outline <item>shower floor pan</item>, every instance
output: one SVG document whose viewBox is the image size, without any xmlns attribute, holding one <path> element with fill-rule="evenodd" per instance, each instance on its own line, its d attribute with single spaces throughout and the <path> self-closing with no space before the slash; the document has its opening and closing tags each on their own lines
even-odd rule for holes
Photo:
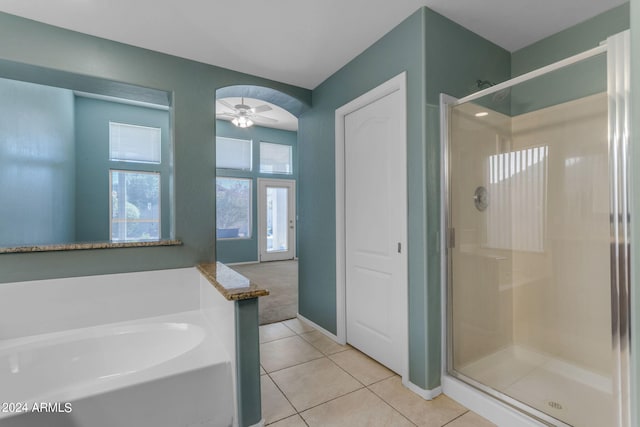
<svg viewBox="0 0 640 427">
<path fill-rule="evenodd" d="M 610 379 L 599 373 L 592 372 L 563 360 L 515 345 L 501 350 L 457 369 L 459 372 L 475 380 L 572 426 L 591 427 L 600 427 L 612 424 L 613 405 L 612 384 Z"/>
</svg>

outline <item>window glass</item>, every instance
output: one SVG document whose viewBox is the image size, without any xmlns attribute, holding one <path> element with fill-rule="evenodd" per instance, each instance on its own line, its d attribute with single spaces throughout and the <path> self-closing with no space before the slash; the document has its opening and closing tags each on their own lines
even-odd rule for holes
<svg viewBox="0 0 640 427">
<path fill-rule="evenodd" d="M 216 233 L 218 239 L 235 238 L 251 238 L 251 179 L 229 178 L 218 177 L 216 180 Z"/>
<path fill-rule="evenodd" d="M 109 138 L 110 160 L 152 163 L 161 163 L 161 128 L 140 126 L 113 122 L 109 122 Z"/>
<path fill-rule="evenodd" d="M 110 189 L 111 199 L 110 203 L 111 219 L 111 241 L 133 241 L 160 240 L 160 173 L 146 172 L 110 170 Z"/>
<path fill-rule="evenodd" d="M 252 170 L 252 140 L 246 140 L 222 137 L 216 137 L 216 168 L 244 170 L 248 171 Z"/>
<path fill-rule="evenodd" d="M 263 173 L 286 174 L 293 174 L 292 161 L 292 147 L 288 145 L 270 143 L 266 142 L 260 142 L 260 172 Z"/>
</svg>

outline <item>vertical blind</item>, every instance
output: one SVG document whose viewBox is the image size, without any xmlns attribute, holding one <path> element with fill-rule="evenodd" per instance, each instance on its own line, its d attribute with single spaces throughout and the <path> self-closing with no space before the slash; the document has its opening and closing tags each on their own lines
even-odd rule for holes
<svg viewBox="0 0 640 427">
<path fill-rule="evenodd" d="M 513 250 L 540 252 L 544 251 L 544 236 L 546 212 L 548 157 L 548 146 L 541 146 L 493 155 L 488 158 L 488 175 L 490 203 L 486 210 L 487 246 L 491 248 Z"/>
</svg>

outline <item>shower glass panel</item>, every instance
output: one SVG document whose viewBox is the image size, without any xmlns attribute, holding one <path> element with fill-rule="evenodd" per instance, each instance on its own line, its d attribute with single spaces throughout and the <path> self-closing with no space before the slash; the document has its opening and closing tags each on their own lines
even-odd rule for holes
<svg viewBox="0 0 640 427">
<path fill-rule="evenodd" d="M 604 54 L 466 103 L 453 106 L 449 113 L 449 225 L 456 239 L 449 251 L 448 373 L 525 410 L 549 424 L 594 427 L 614 425 L 614 400 L 612 394 L 613 362 L 611 312 L 607 67 Z"/>
</svg>

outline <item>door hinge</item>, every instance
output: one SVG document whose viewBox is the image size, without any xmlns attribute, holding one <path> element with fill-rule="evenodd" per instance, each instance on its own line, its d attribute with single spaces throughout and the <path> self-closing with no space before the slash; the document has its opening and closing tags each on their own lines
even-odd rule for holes
<svg viewBox="0 0 640 427">
<path fill-rule="evenodd" d="M 455 248 L 455 242 L 456 244 L 455 235 L 455 228 L 449 228 L 449 240 L 448 238 L 449 248 L 451 249 Z"/>
</svg>

